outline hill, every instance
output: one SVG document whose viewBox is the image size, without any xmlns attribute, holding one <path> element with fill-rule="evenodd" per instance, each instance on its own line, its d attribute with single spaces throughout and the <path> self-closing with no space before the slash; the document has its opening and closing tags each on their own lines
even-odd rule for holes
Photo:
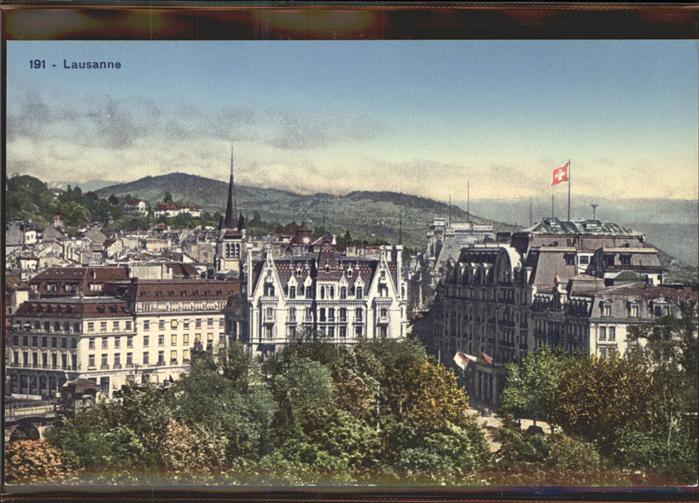
<svg viewBox="0 0 699 503">
<path fill-rule="evenodd" d="M 237 189 L 238 207 L 251 217 L 257 211 L 263 220 L 284 223 L 292 221 L 304 221 L 314 227 L 324 225 L 330 231 L 340 234 L 349 229 L 353 238 L 394 241 L 397 237 L 402 213 L 403 243 L 410 246 L 423 248 L 427 228 L 433 217 L 448 217 L 450 209 L 448 204 L 426 198 L 389 191 L 377 192 L 356 191 L 340 196 L 322 193 L 303 195 L 277 189 L 239 185 Z M 161 200 L 168 190 L 175 200 L 197 204 L 210 211 L 224 211 L 227 194 L 227 182 L 184 173 L 172 173 L 155 177 L 149 176 L 130 182 L 104 187 L 96 192 L 101 197 L 107 197 L 112 194 L 119 196 L 131 194 L 146 200 L 152 204 Z M 497 230 L 514 230 L 515 226 L 472 215 L 470 219 L 476 223 L 492 223 Z M 468 215 L 458 206 L 451 207 L 453 221 L 467 221 Z"/>
</svg>

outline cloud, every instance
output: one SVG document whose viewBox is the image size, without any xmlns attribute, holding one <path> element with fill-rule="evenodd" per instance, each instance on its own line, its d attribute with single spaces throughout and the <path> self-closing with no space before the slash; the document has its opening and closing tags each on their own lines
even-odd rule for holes
<svg viewBox="0 0 699 503">
<path fill-rule="evenodd" d="M 179 171 L 225 180 L 228 172 L 230 142 L 235 142 L 237 174 L 239 183 L 284 189 L 304 193 L 322 192 L 342 194 L 356 190 L 391 190 L 444 200 L 451 194 L 454 201 L 466 199 L 466 185 L 470 181 L 471 199 L 550 196 L 550 170 L 558 161 L 523 157 L 522 162 L 508 162 L 506 158 L 490 163 L 488 153 L 444 154 L 426 138 L 424 145 L 412 146 L 410 137 L 398 137 L 372 116 L 351 111 L 327 110 L 322 113 L 281 109 L 254 109 L 244 106 L 224 106 L 214 111 L 187 103 L 164 103 L 140 97 L 119 99 L 111 95 L 86 96 L 74 101 L 43 95 L 29 88 L 17 91 L 8 104 L 7 153 L 8 171 L 33 174 L 54 183 L 100 179 L 120 181 Z M 575 161 L 573 168 L 573 192 L 576 196 L 697 198 L 697 184 L 677 182 L 696 178 L 696 158 L 656 159 L 633 159 L 624 161 L 595 154 L 592 159 Z M 672 165 L 674 177 L 665 176 L 663 169 Z"/>
<path fill-rule="evenodd" d="M 318 148 L 337 143 L 353 143 L 367 141 L 380 134 L 383 129 L 381 124 L 370 117 L 359 114 L 344 114 L 340 112 L 329 113 L 327 117 L 317 117 L 294 114 L 285 111 L 270 114 L 275 130 L 268 143 L 283 150 L 298 150 Z"/>
</svg>

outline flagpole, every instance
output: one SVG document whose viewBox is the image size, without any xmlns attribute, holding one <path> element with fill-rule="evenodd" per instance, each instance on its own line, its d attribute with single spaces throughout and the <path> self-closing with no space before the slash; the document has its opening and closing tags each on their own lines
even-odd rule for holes
<svg viewBox="0 0 699 503">
<path fill-rule="evenodd" d="M 570 223 L 571 219 L 571 211 L 570 213 L 571 205 L 571 163 L 569 158 L 568 165 L 568 212 L 567 219 Z"/>
</svg>

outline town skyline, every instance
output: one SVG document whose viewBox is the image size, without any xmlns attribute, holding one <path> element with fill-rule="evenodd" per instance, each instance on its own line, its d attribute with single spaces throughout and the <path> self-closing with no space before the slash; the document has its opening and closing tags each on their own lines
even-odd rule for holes
<svg viewBox="0 0 699 503">
<path fill-rule="evenodd" d="M 7 171 L 34 175 L 49 182 L 107 180 L 115 183 L 180 171 L 225 181 L 231 141 L 236 148 L 236 174 L 240 184 L 276 188 L 304 194 L 322 192 L 337 195 L 357 190 L 389 190 L 440 200 L 466 198 L 454 189 L 471 180 L 471 199 L 551 195 L 550 170 L 571 158 L 574 195 L 615 199 L 638 198 L 697 199 L 697 134 L 696 102 L 696 48 L 692 42 L 460 42 L 166 43 L 75 43 L 11 42 L 8 46 L 8 90 Z M 47 70 L 43 81 L 27 64 L 30 54 L 50 60 L 120 60 L 124 69 L 92 71 Z M 554 193 L 563 201 L 565 187 L 556 187 Z"/>
</svg>

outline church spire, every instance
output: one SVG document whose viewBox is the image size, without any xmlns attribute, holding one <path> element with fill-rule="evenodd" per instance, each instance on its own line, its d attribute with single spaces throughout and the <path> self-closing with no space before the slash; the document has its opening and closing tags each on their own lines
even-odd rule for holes
<svg viewBox="0 0 699 503">
<path fill-rule="evenodd" d="M 235 194 L 234 171 L 233 145 L 231 145 L 231 153 L 230 176 L 229 182 L 227 203 L 225 215 L 224 226 L 226 228 L 237 228 L 238 222 L 238 214 Z"/>
</svg>

